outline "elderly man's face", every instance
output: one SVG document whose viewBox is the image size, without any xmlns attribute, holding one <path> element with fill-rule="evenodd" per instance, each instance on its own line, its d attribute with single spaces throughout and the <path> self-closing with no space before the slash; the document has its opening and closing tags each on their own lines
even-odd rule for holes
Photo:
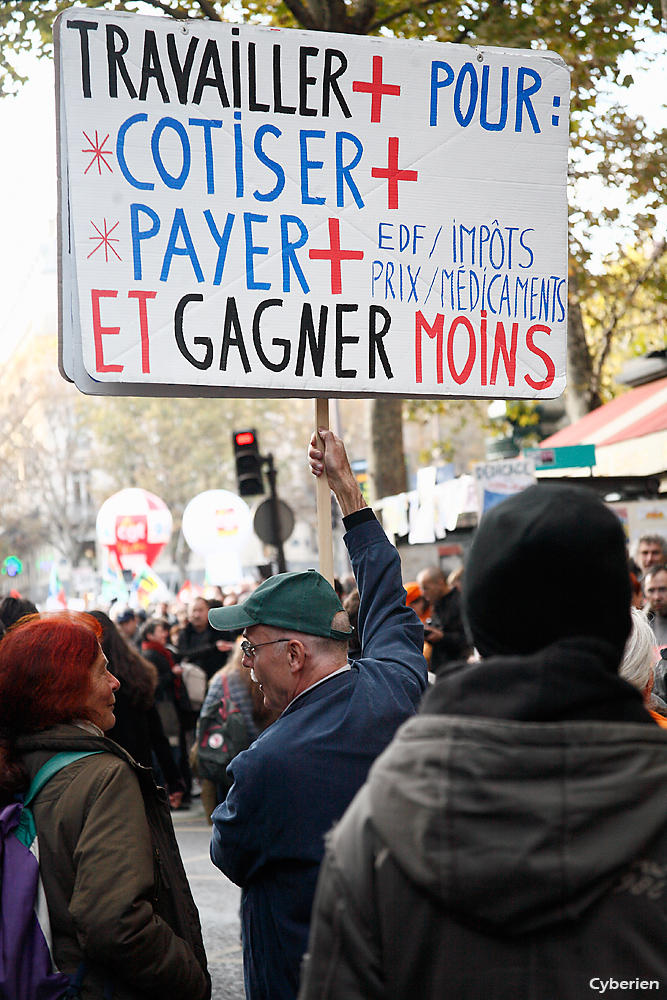
<svg viewBox="0 0 667 1000">
<path fill-rule="evenodd" d="M 646 580 L 644 590 L 649 606 L 649 610 L 654 613 L 662 615 L 667 615 L 667 571 L 661 570 Z"/>
<path fill-rule="evenodd" d="M 294 679 L 290 670 L 286 652 L 287 643 L 273 630 L 261 625 L 246 628 L 243 638 L 256 647 L 252 655 L 244 654 L 243 665 L 251 670 L 253 679 L 258 683 L 264 698 L 265 707 L 283 712 L 294 696 Z"/>
<path fill-rule="evenodd" d="M 665 559 L 665 555 L 661 547 L 658 543 L 646 541 L 642 541 L 639 546 L 638 551 L 638 561 L 643 573 L 652 566 L 662 563 Z"/>
<path fill-rule="evenodd" d="M 192 603 L 189 614 L 189 619 L 196 631 L 201 632 L 206 629 L 208 622 L 208 605 L 203 599 L 199 598 Z"/>
</svg>

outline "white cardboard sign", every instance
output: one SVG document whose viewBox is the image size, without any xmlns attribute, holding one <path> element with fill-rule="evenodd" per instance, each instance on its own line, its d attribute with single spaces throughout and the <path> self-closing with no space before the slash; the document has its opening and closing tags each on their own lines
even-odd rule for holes
<svg viewBox="0 0 667 1000">
<path fill-rule="evenodd" d="M 477 491 L 478 503 L 478 514 L 479 518 L 496 504 L 509 497 L 528 488 L 536 483 L 534 458 L 522 456 L 517 458 L 478 463 L 474 464 L 474 474 Z"/>
<path fill-rule="evenodd" d="M 114 394 L 221 395 L 555 397 L 565 386 L 567 247 L 566 176 L 568 142 L 569 73 L 561 58 L 549 53 L 318 33 L 70 8 L 56 24 L 61 210 L 61 370 L 85 391 Z"/>
</svg>

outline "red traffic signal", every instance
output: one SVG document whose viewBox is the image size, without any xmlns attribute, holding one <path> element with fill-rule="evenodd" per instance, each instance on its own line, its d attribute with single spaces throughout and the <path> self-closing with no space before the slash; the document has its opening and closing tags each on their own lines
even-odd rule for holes
<svg viewBox="0 0 667 1000">
<path fill-rule="evenodd" d="M 233 431 L 233 443 L 235 458 L 238 492 L 240 496 L 253 496 L 264 493 L 264 486 L 262 474 L 262 457 L 259 452 L 259 447 L 255 430 Z"/>
<path fill-rule="evenodd" d="M 236 432 L 234 436 L 235 446 L 238 448 L 243 448 L 256 446 L 256 440 L 254 431 L 242 431 L 240 432 Z"/>
</svg>

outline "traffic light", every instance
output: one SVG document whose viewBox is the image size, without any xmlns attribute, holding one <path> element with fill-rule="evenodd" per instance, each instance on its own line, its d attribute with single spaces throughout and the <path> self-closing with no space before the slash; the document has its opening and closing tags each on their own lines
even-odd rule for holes
<svg viewBox="0 0 667 1000">
<path fill-rule="evenodd" d="M 233 443 L 239 496 L 252 496 L 265 493 L 262 474 L 262 458 L 260 454 L 256 433 L 254 430 L 233 431 Z"/>
</svg>

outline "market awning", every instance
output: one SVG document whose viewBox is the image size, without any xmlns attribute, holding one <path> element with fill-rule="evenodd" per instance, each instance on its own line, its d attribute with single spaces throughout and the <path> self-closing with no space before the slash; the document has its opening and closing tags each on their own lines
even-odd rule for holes
<svg viewBox="0 0 667 1000">
<path fill-rule="evenodd" d="M 653 475 L 667 470 L 667 377 L 633 389 L 588 414 L 580 420 L 540 442 L 541 449 L 581 444 L 594 444 L 596 448 L 595 475 Z"/>
</svg>

